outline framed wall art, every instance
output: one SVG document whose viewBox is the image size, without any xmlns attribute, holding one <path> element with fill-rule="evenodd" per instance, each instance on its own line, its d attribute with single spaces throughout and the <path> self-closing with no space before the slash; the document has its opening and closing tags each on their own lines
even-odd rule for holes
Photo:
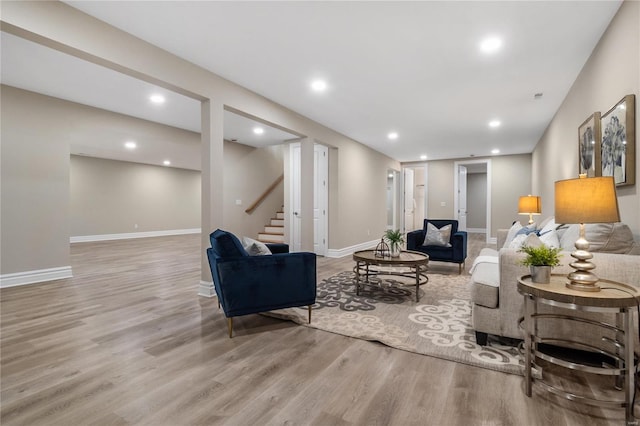
<svg viewBox="0 0 640 426">
<path fill-rule="evenodd" d="M 601 176 L 613 176 L 617 186 L 635 185 L 635 95 L 627 95 L 606 113 L 601 116 Z"/>
<path fill-rule="evenodd" d="M 600 160 L 601 148 L 600 112 L 596 112 L 581 124 L 578 130 L 579 135 L 578 146 L 578 152 L 579 174 L 585 174 L 589 177 L 601 176 Z"/>
</svg>

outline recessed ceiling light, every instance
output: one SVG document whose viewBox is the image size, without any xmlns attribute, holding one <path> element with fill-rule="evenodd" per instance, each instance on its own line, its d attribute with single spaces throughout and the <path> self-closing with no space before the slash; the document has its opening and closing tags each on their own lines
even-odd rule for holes
<svg viewBox="0 0 640 426">
<path fill-rule="evenodd" d="M 421 160 L 425 160 L 427 159 L 427 155 L 421 155 L 420 158 Z"/>
<path fill-rule="evenodd" d="M 480 49 L 485 53 L 493 53 L 499 50 L 502 45 L 502 41 L 500 38 L 496 37 L 488 37 L 482 41 L 480 45 Z"/>
<path fill-rule="evenodd" d="M 490 152 L 493 154 L 499 154 L 500 152 L 500 150 L 498 149 L 494 149 Z"/>
<path fill-rule="evenodd" d="M 388 178 L 392 178 L 395 176 L 393 174 L 389 173 L 388 176 Z"/>
<path fill-rule="evenodd" d="M 494 128 L 496 128 L 500 126 L 501 124 L 502 123 L 498 120 L 493 120 L 488 123 L 489 127 Z"/>
<path fill-rule="evenodd" d="M 163 163 L 166 167 L 167 166 L 171 165 L 171 162 L 168 160 L 164 160 Z"/>
<path fill-rule="evenodd" d="M 394 132 L 391 132 L 387 135 L 390 140 L 394 140 L 398 138 L 398 133 Z"/>
<path fill-rule="evenodd" d="M 137 146 L 136 142 L 132 141 L 128 141 L 124 144 L 127 149 L 135 149 Z"/>
<path fill-rule="evenodd" d="M 259 127 L 257 127 L 253 129 L 253 131 L 254 133 L 259 135 L 264 133 L 264 129 Z"/>
<path fill-rule="evenodd" d="M 314 91 L 319 92 L 325 91 L 327 88 L 327 84 L 325 81 L 321 80 L 316 80 L 311 83 L 311 87 Z"/>
<path fill-rule="evenodd" d="M 149 97 L 150 101 L 156 104 L 161 104 L 165 102 L 165 98 L 163 95 L 157 94 L 155 94 Z"/>
</svg>

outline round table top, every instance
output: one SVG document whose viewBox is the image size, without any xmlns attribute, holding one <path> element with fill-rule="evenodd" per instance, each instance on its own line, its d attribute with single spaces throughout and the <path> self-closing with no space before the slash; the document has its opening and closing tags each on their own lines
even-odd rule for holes
<svg viewBox="0 0 640 426">
<path fill-rule="evenodd" d="M 601 278 L 598 282 L 601 290 L 597 292 L 589 292 L 576 290 L 566 287 L 566 283 L 569 281 L 566 275 L 562 274 L 552 274 L 550 283 L 546 284 L 533 283 L 531 279 L 531 275 L 523 275 L 518 280 L 518 292 L 525 294 L 529 294 L 535 297 L 582 306 L 601 307 L 629 307 L 637 305 L 636 298 L 640 298 L 640 293 L 639 289 L 629 285 Z"/>
<path fill-rule="evenodd" d="M 383 257 L 375 256 L 375 250 L 361 250 L 363 251 L 358 251 L 353 254 L 353 260 L 369 263 L 373 263 L 381 265 L 416 265 L 427 264 L 429 261 L 429 256 L 423 253 L 414 251 L 402 251 L 398 257 L 388 257 L 390 256 Z"/>
</svg>

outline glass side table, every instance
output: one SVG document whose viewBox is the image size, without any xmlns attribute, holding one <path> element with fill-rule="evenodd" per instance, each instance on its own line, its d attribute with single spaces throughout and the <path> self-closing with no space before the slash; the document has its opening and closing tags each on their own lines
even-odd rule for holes
<svg viewBox="0 0 640 426">
<path fill-rule="evenodd" d="M 637 366 L 634 350 L 635 341 L 632 311 L 638 307 L 640 292 L 634 287 L 621 283 L 603 279 L 599 281 L 602 290 L 598 292 L 583 292 L 570 289 L 565 286 L 567 280 L 566 275 L 553 274 L 549 284 L 537 284 L 532 282 L 530 275 L 521 276 L 518 280 L 518 290 L 524 297 L 525 365 L 525 391 L 527 396 L 532 397 L 532 385 L 538 385 L 549 392 L 567 399 L 585 404 L 606 407 L 624 407 L 627 424 L 636 424 L 633 415 L 633 399 Z M 561 342 L 574 347 L 577 342 L 564 339 L 551 338 L 539 335 L 538 322 L 549 319 L 559 319 L 565 321 L 577 321 L 615 332 L 615 339 L 611 341 L 614 351 L 598 348 L 599 352 L 605 354 L 613 360 L 615 365 L 599 367 L 565 360 L 544 352 L 538 344 L 547 342 Z M 537 367 L 535 363 L 537 358 L 562 367 L 594 374 L 614 376 L 617 384 L 623 385 L 624 400 L 599 400 L 569 392 L 545 382 L 543 378 L 534 379 L 532 372 Z M 577 311 L 615 313 L 616 325 L 558 313 L 538 313 L 538 304 L 543 304 Z M 581 348 L 596 348 L 585 343 Z"/>
</svg>

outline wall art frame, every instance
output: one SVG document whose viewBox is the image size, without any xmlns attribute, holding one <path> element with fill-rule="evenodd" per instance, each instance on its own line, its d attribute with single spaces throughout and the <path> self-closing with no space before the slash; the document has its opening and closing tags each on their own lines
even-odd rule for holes
<svg viewBox="0 0 640 426">
<path fill-rule="evenodd" d="M 600 112 L 595 112 L 580 125 L 578 129 L 578 158 L 579 174 L 585 174 L 589 177 L 601 176 L 601 131 L 600 127 L 601 123 L 601 119 Z"/>
<path fill-rule="evenodd" d="M 635 185 L 635 95 L 631 94 L 624 97 L 609 110 L 601 116 L 601 176 L 613 176 L 617 187 Z"/>
</svg>

